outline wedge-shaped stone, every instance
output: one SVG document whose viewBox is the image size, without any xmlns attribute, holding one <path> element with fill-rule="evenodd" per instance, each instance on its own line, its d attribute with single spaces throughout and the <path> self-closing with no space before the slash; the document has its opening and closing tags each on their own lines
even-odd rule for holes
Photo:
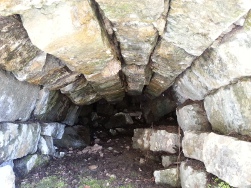
<svg viewBox="0 0 251 188">
<path fill-rule="evenodd" d="M 77 70 L 77 71 L 88 75 L 101 72 L 106 65 L 112 60 L 113 56 L 111 48 L 109 46 L 107 39 L 102 37 L 101 29 L 92 9 L 88 1 L 83 1 L 73 0 L 75 1 L 57 2 L 57 6 L 44 6 L 40 9 L 32 9 L 26 12 L 21 15 L 24 26 L 26 29 L 32 42 L 38 47 L 44 51 L 57 57 L 64 61 L 73 71 Z"/>
<path fill-rule="evenodd" d="M 170 10 L 168 14 L 166 31 L 163 37 L 170 42 L 172 42 L 174 45 L 183 49 L 191 55 L 200 56 L 204 50 L 210 46 L 213 42 L 216 39 L 231 25 L 244 15 L 247 14 L 251 7 L 251 2 L 244 0 L 218 0 L 207 2 L 209 1 L 195 1 L 184 0 L 180 1 L 172 1 L 170 5 Z"/>
<path fill-rule="evenodd" d="M 251 51 L 250 47 L 251 39 L 251 28 L 247 26 L 251 19 L 251 12 L 247 17 L 245 23 L 243 27 L 238 27 L 234 29 L 229 33 L 224 36 L 221 40 L 218 45 L 212 47 L 207 50 L 196 60 L 191 68 L 184 72 L 183 76 L 182 76 L 175 82 L 174 86 L 174 90 L 180 95 L 186 99 L 201 100 L 211 91 L 227 85 L 243 77 L 251 76 L 251 71 L 249 59 L 251 58 Z"/>
<path fill-rule="evenodd" d="M 30 40 L 25 29 L 24 29 L 19 17 L 17 16 L 8 16 L 6 17 L 0 16 L 0 67 L 4 69 L 9 71 L 18 70 L 25 66 L 28 62 L 33 60 L 33 59 L 38 55 L 36 54 L 41 52 L 38 48 L 33 45 Z"/>
<path fill-rule="evenodd" d="M 251 143 L 249 142 L 241 141 L 231 137 L 227 136 L 218 135 L 211 132 L 205 140 L 203 148 L 203 161 L 206 167 L 207 171 L 217 176 L 228 183 L 232 186 L 237 187 L 251 187 L 251 165 L 250 161 L 251 153 Z"/>
<path fill-rule="evenodd" d="M 224 134 L 234 133 L 238 133 L 238 134 L 251 136 L 251 108 L 250 110 L 251 102 L 251 78 L 246 80 L 240 81 L 237 83 L 220 89 L 215 93 L 206 97 L 204 101 L 204 104 L 208 118 L 212 126 L 213 130 L 217 131 Z"/>
<path fill-rule="evenodd" d="M 20 82 L 14 78 L 14 76 L 9 73 L 0 70 L 0 107 L 1 105 L 0 114 L 0 122 L 7 121 L 14 121 L 18 120 L 21 121 L 25 121 L 29 119 L 31 114 L 35 107 L 36 101 L 37 100 L 40 88 L 37 86 L 31 85 L 27 83 L 23 82 Z"/>
<path fill-rule="evenodd" d="M 207 118 L 207 116 L 205 110 L 203 106 L 203 102 L 193 102 L 192 103 L 188 103 L 188 104 L 177 108 L 176 111 L 177 118 L 179 125 L 184 132 L 187 131 L 210 131 L 211 129 L 211 127 Z"/>
<path fill-rule="evenodd" d="M 56 139 L 61 139 L 63 135 L 65 126 L 65 124 L 55 122 L 53 123 L 42 123 L 40 124 L 41 128 L 41 135 L 48 136 L 50 136 Z"/>
<path fill-rule="evenodd" d="M 40 137 L 40 133 L 41 129 L 39 123 L 0 123 L 0 163 L 5 162 L 3 161 L 11 160 L 25 156 L 28 154 L 32 154 L 32 153 L 36 152 L 38 143 Z"/>
</svg>

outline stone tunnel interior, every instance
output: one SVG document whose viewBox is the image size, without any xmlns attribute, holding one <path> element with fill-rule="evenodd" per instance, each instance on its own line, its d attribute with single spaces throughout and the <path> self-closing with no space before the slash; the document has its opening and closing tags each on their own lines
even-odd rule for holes
<svg viewBox="0 0 251 188">
<path fill-rule="evenodd" d="M 251 1 L 243 0 L 216 0 L 212 1 L 196 0 L 71 0 L 32 0 L 28 1 L 6 0 L 0 2 L 0 183 L 2 188 L 101 188 L 105 187 L 138 188 L 156 187 L 209 188 L 251 187 L 251 63 Z"/>
</svg>

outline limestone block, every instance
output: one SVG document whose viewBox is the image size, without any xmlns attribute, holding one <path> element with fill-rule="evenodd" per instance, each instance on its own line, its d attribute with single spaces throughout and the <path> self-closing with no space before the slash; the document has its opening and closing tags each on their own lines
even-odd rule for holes
<svg viewBox="0 0 251 188">
<path fill-rule="evenodd" d="M 180 187 L 180 182 L 179 171 L 178 167 L 172 167 L 174 168 L 169 168 L 164 170 L 160 170 L 154 171 L 154 176 L 156 185 L 157 184 L 166 184 L 173 187 Z"/>
<path fill-rule="evenodd" d="M 152 74 L 151 69 L 147 66 L 128 65 L 122 68 L 122 72 L 125 74 L 127 83 L 127 90 L 128 94 L 133 95 L 140 95 L 145 85 L 149 84 L 150 79 Z"/>
<path fill-rule="evenodd" d="M 15 188 L 15 175 L 11 166 L 7 165 L 6 166 L 0 167 L 0 178 L 1 186 L 5 188 Z"/>
<path fill-rule="evenodd" d="M 205 140 L 203 148 L 203 161 L 206 167 L 207 172 L 209 172 L 217 176 L 228 183 L 232 186 L 237 187 L 251 187 L 251 165 L 250 161 L 251 153 L 251 143 L 249 142 L 238 140 L 234 138 L 227 136 L 218 135 L 214 133 L 210 133 Z"/>
<path fill-rule="evenodd" d="M 37 149 L 37 145 L 40 137 L 40 133 L 41 129 L 39 123 L 1 123 L 0 126 L 0 164 L 4 161 L 20 158 L 29 154 L 35 153 Z"/>
<path fill-rule="evenodd" d="M 50 123 L 42 123 L 40 124 L 41 128 L 41 132 L 40 134 L 44 136 L 50 136 L 56 139 L 61 139 L 63 135 L 65 126 L 65 124 L 54 122 Z"/>
<path fill-rule="evenodd" d="M 22 68 L 24 66 L 30 61 L 31 61 L 36 57 L 37 53 L 40 53 L 40 50 L 31 43 L 28 36 L 26 31 L 23 27 L 21 22 L 18 16 L 11 16 L 3 17 L 5 16 L 0 16 L 0 39 L 1 37 L 0 44 L 0 64 L 1 68 L 2 68 L 9 71 L 18 70 Z M 0 7 L 1 5 L 2 7 L 2 1 L 1 3 Z"/>
<path fill-rule="evenodd" d="M 39 91 L 39 87 L 28 84 L 24 82 L 20 82 L 14 78 L 11 74 L 0 70 L 0 107 L 1 105 L 0 114 L 0 122 L 7 121 L 14 121 L 18 120 L 20 121 L 24 121 L 28 120 L 33 110 L 34 110 Z"/>
<path fill-rule="evenodd" d="M 176 109 L 177 120 L 179 125 L 184 132 L 187 131 L 210 131 L 211 129 L 211 127 L 207 118 L 205 110 L 202 102 L 194 102 L 187 105 L 182 106 Z"/>
<path fill-rule="evenodd" d="M 186 157 L 196 159 L 203 162 L 203 154 L 204 142 L 206 141 L 209 134 L 210 133 L 202 133 L 198 131 L 186 131 L 185 133 L 184 131 L 184 136 L 182 140 L 182 146 L 183 152 L 185 156 Z"/>
<path fill-rule="evenodd" d="M 81 1 L 75 0 L 73 1 L 58 1 L 56 6 L 44 6 L 38 9 L 34 8 L 27 11 L 21 15 L 24 26 L 28 33 L 32 43 L 44 51 L 53 55 L 61 59 L 68 65 L 71 70 L 80 72 L 87 75 L 100 73 L 112 59 L 114 56 L 106 38 L 102 38 L 101 28 L 88 1 Z"/>
<path fill-rule="evenodd" d="M 38 144 L 38 150 L 41 154 L 46 155 L 54 155 L 55 153 L 55 148 L 53 144 L 53 138 L 50 136 L 41 136 L 39 141 Z"/>
<path fill-rule="evenodd" d="M 125 126 L 132 125 L 133 123 L 133 121 L 130 115 L 126 113 L 121 112 L 119 113 L 118 113 L 111 117 L 109 121 L 105 124 L 105 128 L 109 129 L 112 128 L 127 127 Z"/>
<path fill-rule="evenodd" d="M 68 112 L 69 108 L 72 103 L 71 102 L 67 97 L 63 95 L 58 91 L 49 91 L 48 89 L 44 88 L 40 91 L 39 95 L 38 102 L 37 100 L 36 107 L 34 112 L 34 116 L 39 120 L 44 121 L 51 121 L 53 122 L 58 121 L 62 121 L 65 119 Z"/>
<path fill-rule="evenodd" d="M 251 29 L 248 25 L 248 21 L 251 20 L 251 12 L 247 17 L 243 27 L 239 27 L 234 29 L 223 37 L 221 39 L 218 45 L 211 47 L 203 53 L 200 57 L 196 59 L 192 67 L 188 70 L 178 79 L 174 85 L 174 88 L 177 93 L 187 99 L 197 100 L 201 100 L 211 91 L 227 85 L 243 77 L 251 76 L 251 69 L 249 64 L 249 60 L 251 57 L 250 49 L 251 35 Z"/>
<path fill-rule="evenodd" d="M 27 174 L 33 169 L 37 167 L 45 164 L 48 163 L 50 158 L 48 156 L 35 154 L 33 155 L 28 155 L 20 159 L 16 159 L 14 162 L 15 166 L 14 167 L 15 174 L 19 177 L 23 177 Z"/>
<path fill-rule="evenodd" d="M 247 14 L 251 7 L 251 2 L 244 0 L 218 0 L 209 2 L 207 1 L 195 1 L 184 0 L 180 1 L 173 1 L 170 5 L 170 10 L 168 14 L 166 31 L 163 37 L 170 42 L 172 42 L 174 45 L 183 49 L 191 55 L 200 56 L 205 49 L 212 44 L 212 42 L 220 36 L 223 31 L 235 22 L 244 15 Z"/>
<path fill-rule="evenodd" d="M 251 79 L 240 81 L 235 84 L 220 89 L 215 93 L 206 97 L 204 103 L 205 109 L 209 120 L 212 126 L 213 130 L 218 131 L 223 134 L 236 133 L 243 135 L 251 136 L 251 123 L 250 125 L 251 117 L 251 107 L 250 109 L 251 103 Z"/>
<path fill-rule="evenodd" d="M 132 146 L 134 149 L 149 150 L 150 150 L 150 137 L 155 130 L 153 129 L 146 129 L 140 128 L 138 129 L 134 129 L 134 136 L 132 138 L 133 143 Z"/>
<path fill-rule="evenodd" d="M 171 153 L 176 153 L 180 145 L 180 137 L 178 133 L 177 132 L 178 127 L 177 129 L 176 127 L 176 131 L 173 131 L 175 128 L 174 126 L 172 131 L 171 131 L 167 129 L 168 130 L 157 130 L 155 133 L 154 131 L 150 137 L 150 150 L 153 151 L 163 151 Z"/>
<path fill-rule="evenodd" d="M 190 161 L 185 161 L 181 162 L 180 169 L 180 173 L 181 187 L 184 188 L 207 188 L 208 186 L 207 182 L 208 182 L 207 176 L 208 174 L 204 166 L 201 162 L 193 160 L 192 163 L 192 165 Z"/>
</svg>

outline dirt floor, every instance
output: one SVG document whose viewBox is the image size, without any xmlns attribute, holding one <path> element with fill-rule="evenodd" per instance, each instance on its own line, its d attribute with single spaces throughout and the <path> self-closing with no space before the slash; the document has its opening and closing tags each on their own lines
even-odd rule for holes
<svg viewBox="0 0 251 188">
<path fill-rule="evenodd" d="M 29 188 L 33 187 L 40 188 L 98 188 L 106 187 L 123 188 L 150 188 L 157 187 L 155 188 L 168 187 L 165 185 L 156 185 L 154 181 L 153 172 L 155 170 L 163 169 L 163 168 L 159 161 L 148 158 L 148 153 L 144 153 L 139 150 L 132 149 L 132 144 L 131 137 L 127 136 L 122 136 L 110 138 L 96 139 L 92 147 L 88 147 L 84 149 L 67 149 L 61 150 L 67 154 L 61 158 L 53 158 L 46 166 L 35 169 L 24 178 L 16 180 L 16 188 Z"/>
</svg>

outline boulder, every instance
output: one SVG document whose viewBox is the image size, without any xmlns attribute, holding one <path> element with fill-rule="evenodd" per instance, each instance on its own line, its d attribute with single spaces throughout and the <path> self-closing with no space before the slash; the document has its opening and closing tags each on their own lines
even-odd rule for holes
<svg viewBox="0 0 251 188">
<path fill-rule="evenodd" d="M 63 135 L 65 126 L 65 124 L 59 123 L 53 122 L 55 123 L 43 123 L 39 124 L 41 125 L 41 135 L 46 136 L 50 136 L 56 139 L 61 139 Z"/>
<path fill-rule="evenodd" d="M 209 120 L 212 126 L 213 130 L 225 134 L 238 133 L 238 134 L 251 136 L 251 115 L 250 111 L 251 101 L 251 78 L 246 80 L 240 81 L 235 84 L 219 89 L 218 91 L 211 95 L 209 95 L 205 98 L 204 103 L 205 109 Z"/>
<path fill-rule="evenodd" d="M 54 139 L 54 142 L 55 146 L 62 148 L 81 148 L 85 147 L 90 144 L 90 133 L 88 128 L 78 125 L 80 126 L 66 127 L 62 138 L 63 139 Z"/>
<path fill-rule="evenodd" d="M 37 167 L 45 164 L 49 162 L 49 157 L 44 155 L 41 155 L 35 154 L 33 155 L 28 155 L 20 159 L 18 159 L 14 160 L 14 165 L 15 163 L 14 169 L 14 173 L 15 171 L 16 176 L 24 178 L 23 177 L 26 175 L 33 169 Z"/>
<path fill-rule="evenodd" d="M 177 120 L 179 125 L 183 131 L 183 132 L 188 131 L 210 131 L 211 129 L 211 127 L 207 118 L 207 116 L 202 102 L 191 102 L 193 103 L 186 104 L 176 109 Z"/>
<path fill-rule="evenodd" d="M 117 128 L 124 127 L 130 125 L 134 124 L 133 123 L 133 121 L 130 115 L 126 113 L 121 112 L 116 114 L 110 118 L 109 123 L 108 121 L 105 125 L 105 128 L 109 129 L 112 128 Z"/>
<path fill-rule="evenodd" d="M 169 168 L 164 170 L 158 170 L 154 171 L 154 176 L 156 185 L 157 184 L 165 184 L 172 187 L 180 187 L 181 183 L 180 185 L 179 168 L 180 167 L 171 167 L 173 168 Z"/>
<path fill-rule="evenodd" d="M 6 166 L 0 167 L 0 178 L 1 186 L 5 188 L 15 188 L 15 175 L 11 166 L 7 165 Z"/>
<path fill-rule="evenodd" d="M 37 151 L 37 147 L 40 136 L 41 129 L 39 123 L 0 123 L 0 163 L 1 163 L 5 161 L 20 158 L 29 154 L 35 153 Z"/>
<path fill-rule="evenodd" d="M 53 138 L 50 136 L 41 136 L 39 141 L 38 144 L 38 150 L 41 154 L 46 155 L 52 155 L 52 157 L 55 153 L 55 148 L 53 144 Z"/>
<path fill-rule="evenodd" d="M 37 86 L 31 85 L 27 83 L 23 82 L 20 82 L 14 78 L 11 74 L 4 71 L 0 70 L 0 107 L 1 105 L 0 114 L 0 122 L 9 121 L 25 121 L 29 119 L 33 110 L 34 110 L 36 102 L 40 88 Z"/>
</svg>

